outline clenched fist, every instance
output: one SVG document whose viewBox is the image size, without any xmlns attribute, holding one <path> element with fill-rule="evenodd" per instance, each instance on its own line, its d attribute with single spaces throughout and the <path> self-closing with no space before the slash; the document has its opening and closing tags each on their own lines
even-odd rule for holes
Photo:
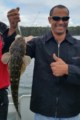
<svg viewBox="0 0 80 120">
<path fill-rule="evenodd" d="M 19 8 L 15 8 L 17 9 L 13 9 L 9 11 L 8 10 L 7 16 L 9 21 L 10 27 L 9 34 L 13 33 L 16 29 L 18 25 L 18 21 L 19 23 L 20 21 Z"/>
</svg>

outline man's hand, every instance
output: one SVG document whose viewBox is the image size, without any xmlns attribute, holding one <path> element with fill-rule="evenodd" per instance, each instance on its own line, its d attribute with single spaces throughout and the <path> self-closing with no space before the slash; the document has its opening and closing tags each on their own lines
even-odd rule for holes
<svg viewBox="0 0 80 120">
<path fill-rule="evenodd" d="M 24 37 L 25 41 L 26 44 L 27 42 L 32 40 L 34 37 L 32 36 L 27 36 L 29 37 Z"/>
<path fill-rule="evenodd" d="M 67 76 L 68 72 L 68 66 L 62 59 L 58 57 L 54 54 L 53 55 L 53 60 L 54 58 L 55 62 L 53 62 L 50 64 L 53 75 L 58 76 L 56 77 L 61 76 L 62 76 L 66 74 Z"/>
<path fill-rule="evenodd" d="M 9 35 L 13 34 L 15 32 L 18 25 L 18 22 L 20 22 L 19 9 L 20 8 L 15 8 L 17 9 L 13 9 L 8 12 L 7 15 L 10 25 L 10 28 L 8 34 Z"/>
</svg>

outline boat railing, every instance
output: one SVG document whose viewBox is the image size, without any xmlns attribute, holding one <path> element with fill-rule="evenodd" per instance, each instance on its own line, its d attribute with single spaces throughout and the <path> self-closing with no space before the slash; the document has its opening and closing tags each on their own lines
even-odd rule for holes
<svg viewBox="0 0 80 120">
<path fill-rule="evenodd" d="M 29 94 L 27 95 L 23 95 L 19 97 L 19 110 L 21 114 L 21 119 L 19 119 L 19 117 L 17 113 L 12 100 L 12 96 L 10 94 L 9 97 L 9 104 L 8 115 L 8 119 L 6 120 L 33 120 L 34 118 L 34 113 L 30 111 L 29 107 L 30 105 L 30 99 L 31 95 Z"/>
</svg>

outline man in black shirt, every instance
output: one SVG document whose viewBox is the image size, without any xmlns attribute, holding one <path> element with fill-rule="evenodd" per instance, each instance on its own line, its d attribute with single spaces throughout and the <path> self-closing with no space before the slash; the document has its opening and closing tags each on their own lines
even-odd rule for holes
<svg viewBox="0 0 80 120">
<path fill-rule="evenodd" d="M 51 26 L 51 30 L 49 32 L 42 36 L 41 37 L 33 38 L 31 41 L 27 42 L 27 47 L 26 54 L 30 56 L 31 58 L 35 58 L 34 69 L 33 80 L 32 89 L 32 93 L 31 98 L 30 109 L 35 113 L 35 120 L 56 120 L 57 117 L 57 120 L 79 120 L 80 106 L 80 41 L 78 40 L 77 40 L 70 35 L 67 29 L 70 16 L 69 17 L 69 12 L 68 8 L 62 5 L 56 5 L 58 6 L 54 6 L 50 11 L 50 14 L 48 18 L 49 22 Z"/>
</svg>

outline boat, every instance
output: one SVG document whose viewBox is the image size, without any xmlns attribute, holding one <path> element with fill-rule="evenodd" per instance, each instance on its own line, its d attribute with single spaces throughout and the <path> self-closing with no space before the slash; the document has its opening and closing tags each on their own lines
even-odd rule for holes
<svg viewBox="0 0 80 120">
<path fill-rule="evenodd" d="M 19 97 L 19 110 L 21 114 L 21 119 L 19 117 L 17 113 L 12 100 L 12 96 L 10 95 L 8 95 L 9 99 L 9 105 L 8 112 L 8 116 L 7 120 L 30 120 L 34 120 L 34 113 L 30 111 L 29 107 L 30 105 L 30 99 L 31 95 L 29 94 L 25 95 L 23 95 Z"/>
</svg>

